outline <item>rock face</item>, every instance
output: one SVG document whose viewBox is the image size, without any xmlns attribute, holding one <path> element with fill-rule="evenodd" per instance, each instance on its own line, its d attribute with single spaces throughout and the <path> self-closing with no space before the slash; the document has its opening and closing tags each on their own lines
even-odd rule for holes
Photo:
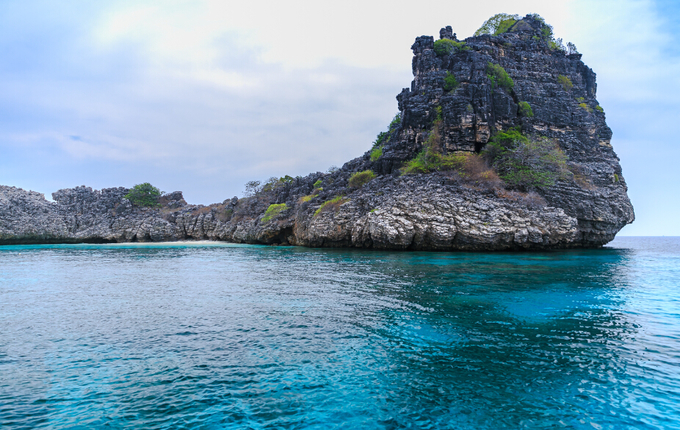
<svg viewBox="0 0 680 430">
<path fill-rule="evenodd" d="M 453 40 L 454 49 L 447 53 L 436 53 L 434 37 L 419 36 L 413 45 L 413 82 L 397 96 L 400 114 L 381 141 L 382 155 L 371 157 L 371 150 L 335 171 L 272 181 L 253 196 L 207 206 L 187 205 L 180 192 L 163 195 L 157 208 L 138 208 L 124 198 L 129 189 L 115 188 L 96 191 L 85 187 L 56 191 L 51 204 L 41 194 L 0 185 L 0 244 L 17 243 L 155 241 L 205 239 L 246 243 L 287 244 L 320 247 L 348 247 L 432 250 L 501 250 L 597 247 L 609 242 L 622 227 L 635 219 L 619 163 L 610 143 L 612 133 L 596 100 L 595 73 L 582 62 L 580 54 L 568 54 L 552 47 L 543 35 L 544 22 L 529 15 L 501 35 L 472 37 L 460 44 L 450 27 L 440 30 L 440 39 Z M 526 136 L 553 139 L 567 156 L 571 176 L 531 194 L 491 184 L 473 183 L 449 172 L 402 175 L 403 166 L 423 149 L 436 124 L 442 154 L 460 151 L 480 152 L 496 133 L 516 127 Z M 511 88 L 494 84 L 488 75 L 489 64 L 499 64 L 515 82 Z M 351 174 L 370 169 L 378 176 L 361 187 L 348 187 Z M 445 89 L 447 76 L 454 76 L 458 86 Z M 523 102 L 529 103 L 533 116 L 522 109 Z"/>
</svg>

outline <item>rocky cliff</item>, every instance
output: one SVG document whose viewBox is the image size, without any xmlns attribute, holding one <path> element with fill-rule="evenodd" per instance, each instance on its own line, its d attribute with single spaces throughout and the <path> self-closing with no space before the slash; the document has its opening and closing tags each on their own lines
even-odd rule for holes
<svg viewBox="0 0 680 430">
<path fill-rule="evenodd" d="M 498 250 L 597 247 L 609 242 L 622 227 L 635 219 L 618 159 L 610 143 L 612 135 L 596 97 L 595 73 L 581 61 L 581 55 L 560 50 L 546 35 L 546 25 L 535 16 L 526 16 L 500 35 L 483 35 L 458 42 L 450 27 L 441 30 L 438 44 L 431 36 L 418 37 L 413 45 L 413 82 L 397 96 L 399 114 L 369 152 L 332 172 L 311 174 L 305 177 L 272 179 L 251 196 L 208 206 L 187 205 L 179 192 L 163 195 L 157 208 L 138 208 L 124 198 L 129 189 L 117 188 L 95 191 L 86 187 L 57 191 L 50 203 L 40 194 L 11 187 L 0 187 L 0 243 L 14 243 L 155 241 L 205 239 L 247 243 L 286 244 L 309 246 L 439 250 Z M 445 166 L 406 173 L 405 166 L 428 150 L 441 157 L 483 153 L 495 136 L 512 129 L 529 139 L 547 139 L 565 156 L 567 169 L 552 184 L 540 186 L 519 186 L 500 181 L 495 173 L 476 175 Z M 368 171 L 365 183 L 349 181 L 355 173 Z M 502 69 L 513 85 L 506 84 L 493 71 Z"/>
</svg>

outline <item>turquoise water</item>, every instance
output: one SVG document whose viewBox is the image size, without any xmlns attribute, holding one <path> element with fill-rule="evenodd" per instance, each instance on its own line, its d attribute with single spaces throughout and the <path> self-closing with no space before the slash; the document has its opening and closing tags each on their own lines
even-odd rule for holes
<svg viewBox="0 0 680 430">
<path fill-rule="evenodd" d="M 604 250 L 514 254 L 412 253 L 199 244 L 0 246 L 0 426 L 4 429 L 180 428 L 193 429 L 423 429 L 573 428 L 578 429 L 680 429 L 680 238 L 620 238 Z"/>
</svg>

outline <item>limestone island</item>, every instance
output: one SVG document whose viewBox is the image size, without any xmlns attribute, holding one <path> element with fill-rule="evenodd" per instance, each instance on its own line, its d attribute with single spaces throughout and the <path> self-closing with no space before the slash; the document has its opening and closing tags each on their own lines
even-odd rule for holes
<svg viewBox="0 0 680 430">
<path fill-rule="evenodd" d="M 539 16 L 496 15 L 471 37 L 460 42 L 449 26 L 440 30 L 439 41 L 430 36 L 417 37 L 413 46 L 413 82 L 397 96 L 399 113 L 366 153 L 339 168 L 298 177 L 273 178 L 263 184 L 249 183 L 249 195 L 206 206 L 187 204 L 180 191 L 161 195 L 152 187 L 93 189 L 84 186 L 56 191 L 50 203 L 40 193 L 0 185 L 0 244 L 214 240 L 240 243 L 411 250 L 472 250 L 476 251 L 535 250 L 600 247 L 613 239 L 621 228 L 635 219 L 619 160 L 610 143 L 612 134 L 596 98 L 596 76 L 571 43 L 565 48 Z"/>
</svg>

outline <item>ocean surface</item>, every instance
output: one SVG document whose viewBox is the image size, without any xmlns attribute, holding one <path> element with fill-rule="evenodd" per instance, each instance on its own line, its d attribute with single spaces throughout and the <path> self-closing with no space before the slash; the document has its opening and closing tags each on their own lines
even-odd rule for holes
<svg viewBox="0 0 680 430">
<path fill-rule="evenodd" d="M 680 429 L 680 238 L 621 238 L 600 250 L 535 253 L 443 253 L 316 249 L 202 243 L 87 245 L 0 246 L 0 428 L 5 429 L 512 429 L 525 428 L 620 429 Z"/>
</svg>

